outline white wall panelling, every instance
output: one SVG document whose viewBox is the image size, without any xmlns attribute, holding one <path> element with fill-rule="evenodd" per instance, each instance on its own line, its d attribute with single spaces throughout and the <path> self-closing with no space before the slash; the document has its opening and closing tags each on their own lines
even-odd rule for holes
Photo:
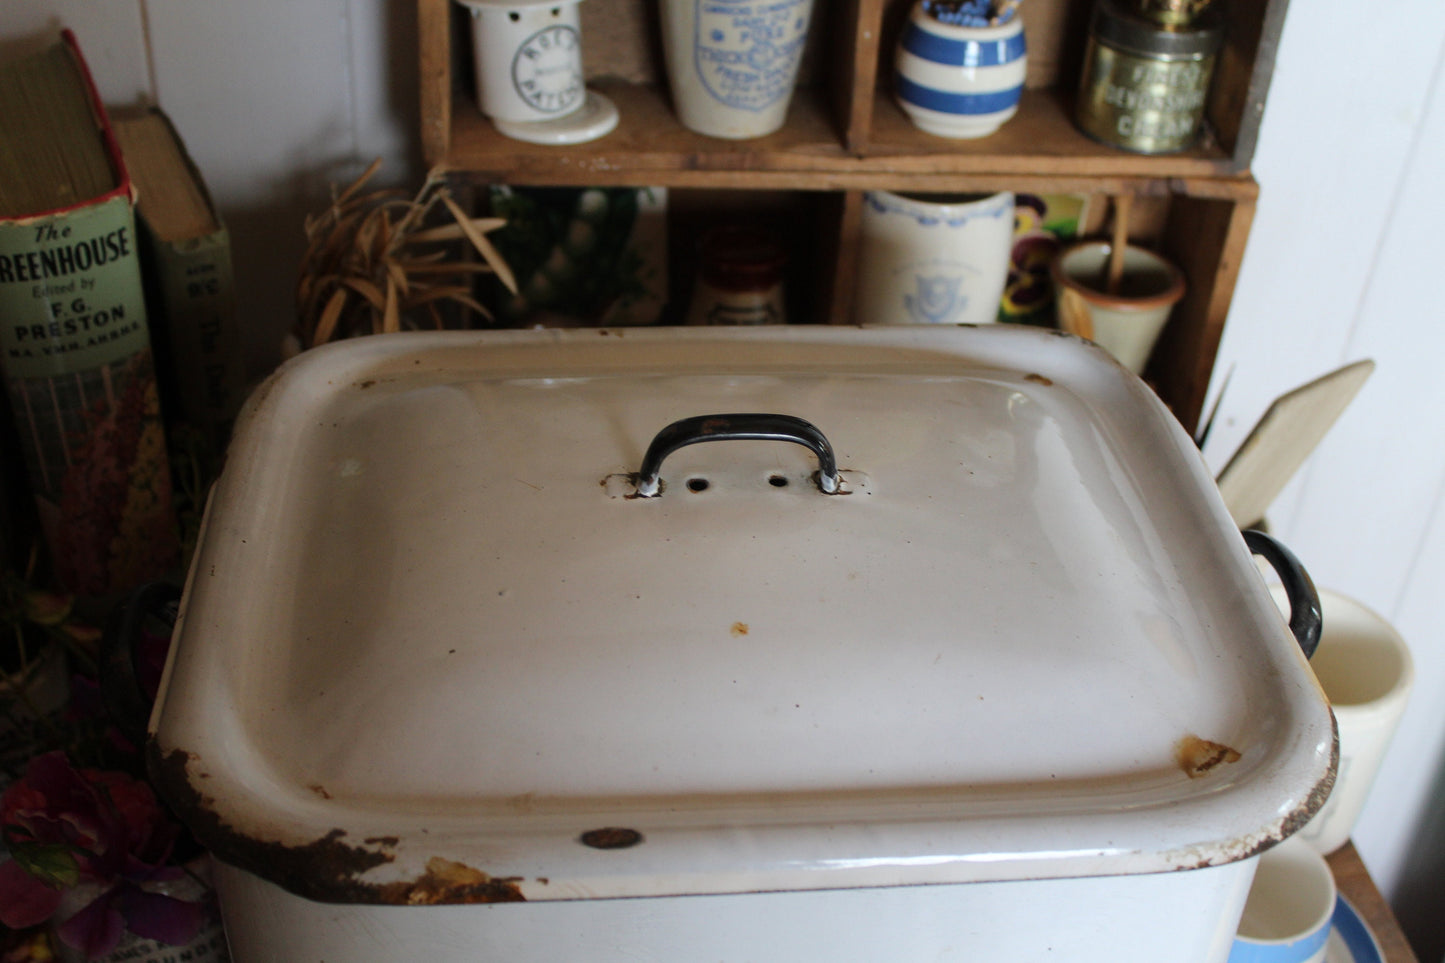
<svg viewBox="0 0 1445 963">
<path fill-rule="evenodd" d="M 147 98 L 151 93 L 141 9 L 137 1 L 99 2 L 95 0 L 0 0 L 0 54 L 53 41 L 60 29 L 68 27 L 75 32 L 88 64 L 103 95 L 112 102 L 130 103 Z"/>
<path fill-rule="evenodd" d="M 1416 691 L 1354 836 L 1361 853 L 1426 961 L 1445 954 L 1445 922 L 1438 911 L 1445 878 L 1445 823 L 1440 816 L 1445 778 L 1445 520 L 1445 381 L 1438 374 L 1445 347 L 1437 288 L 1445 191 L 1438 177 L 1445 149 L 1445 7 L 1433 0 L 1373 6 L 1368 19 L 1321 0 L 1292 0 L 1254 166 L 1262 198 L 1216 369 L 1215 390 L 1234 368 L 1206 456 L 1218 468 L 1273 397 L 1348 361 L 1373 356 L 1378 371 L 1270 512 L 1272 527 L 1300 555 L 1320 585 L 1358 598 L 1391 620 L 1410 644 L 1418 665 Z"/>
<path fill-rule="evenodd" d="M 237 288 L 242 311 L 253 331 L 248 361 L 253 370 L 263 370 L 274 358 L 277 342 L 290 327 L 296 266 L 304 246 L 301 217 L 326 203 L 329 183 L 350 178 L 361 168 L 360 136 L 375 141 L 391 111 L 372 75 L 384 71 L 387 61 L 374 46 L 378 31 L 368 28 L 366 58 L 378 60 L 368 71 L 357 70 L 354 26 L 358 19 L 379 20 L 387 7 L 381 2 L 256 0 L 241 4 L 209 0 L 146 0 L 159 104 L 172 116 L 221 205 L 232 233 L 238 275 L 251 279 Z M 358 87 L 358 72 L 367 77 Z"/>
</svg>

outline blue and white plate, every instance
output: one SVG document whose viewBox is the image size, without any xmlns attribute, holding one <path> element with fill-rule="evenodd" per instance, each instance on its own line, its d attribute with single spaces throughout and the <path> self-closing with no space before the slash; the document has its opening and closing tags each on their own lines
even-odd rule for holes
<svg viewBox="0 0 1445 963">
<path fill-rule="evenodd" d="M 1332 931 L 1327 944 L 1326 963 L 1383 963 L 1384 958 L 1380 947 L 1367 925 L 1354 908 L 1344 897 L 1339 897 L 1333 918 Z"/>
</svg>

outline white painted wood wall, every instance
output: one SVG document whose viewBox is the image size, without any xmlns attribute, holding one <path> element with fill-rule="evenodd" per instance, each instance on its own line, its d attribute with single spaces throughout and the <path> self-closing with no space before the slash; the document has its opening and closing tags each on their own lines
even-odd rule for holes
<svg viewBox="0 0 1445 963">
<path fill-rule="evenodd" d="M 1358 598 L 1392 620 L 1412 645 L 1419 671 L 1416 692 L 1355 839 L 1367 862 L 1404 919 L 1427 962 L 1445 953 L 1439 910 L 1445 875 L 1445 546 L 1445 314 L 1440 308 L 1445 259 L 1445 3 L 1429 0 L 1359 6 L 1323 0 L 1292 0 L 1254 168 L 1263 193 L 1215 378 L 1235 368 L 1206 457 L 1217 470 L 1274 396 L 1350 360 L 1372 356 L 1380 366 L 1370 383 L 1269 514 L 1274 528 L 1308 564 L 1320 585 Z M 5 0 L 0 6 L 0 51 L 67 25 L 77 32 L 108 102 L 157 101 L 173 117 L 223 208 L 235 238 L 252 371 L 265 370 L 287 325 L 302 214 L 325 200 L 327 183 L 351 177 L 374 156 L 385 157 L 392 181 L 415 184 L 418 174 L 413 0 Z"/>
<path fill-rule="evenodd" d="M 1351 360 L 1374 357 L 1379 367 L 1354 403 L 1270 512 L 1272 527 L 1306 563 L 1319 585 L 1355 597 L 1392 621 L 1412 647 L 1417 672 L 1413 697 L 1355 834 L 1355 842 L 1428 963 L 1445 956 L 1445 624 L 1445 311 L 1438 293 L 1445 234 L 1445 4 L 1431 0 L 1359 6 L 1323 0 L 1292 0 L 1253 168 L 1263 193 L 1215 374 L 1215 389 L 1233 364 L 1235 371 L 1221 410 L 1223 422 L 1205 452 L 1217 470 L 1273 396 Z"/>
</svg>

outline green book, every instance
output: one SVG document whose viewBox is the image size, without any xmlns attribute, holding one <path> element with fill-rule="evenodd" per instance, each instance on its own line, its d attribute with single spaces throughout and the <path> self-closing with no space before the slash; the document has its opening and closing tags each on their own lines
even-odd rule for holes
<svg viewBox="0 0 1445 963">
<path fill-rule="evenodd" d="M 178 545 L 169 467 L 143 294 L 131 187 L 105 114 L 73 37 L 67 31 L 60 42 L 39 53 L 0 64 L 0 360 L 19 443 L 57 582 L 69 591 L 90 596 L 110 595 L 162 574 L 176 560 Z"/>
<path fill-rule="evenodd" d="M 201 432 L 215 452 L 223 450 L 244 395 L 245 369 L 237 317 L 229 234 L 175 128 L 161 110 L 153 109 L 118 114 L 112 119 L 126 167 L 136 188 L 142 262 L 164 408 L 169 418 Z"/>
</svg>

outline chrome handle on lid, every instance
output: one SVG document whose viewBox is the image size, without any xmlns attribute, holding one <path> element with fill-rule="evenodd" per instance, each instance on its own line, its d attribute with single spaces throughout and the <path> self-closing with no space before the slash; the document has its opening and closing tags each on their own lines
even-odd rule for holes
<svg viewBox="0 0 1445 963">
<path fill-rule="evenodd" d="M 677 421 L 660 430 L 647 449 L 636 477 L 638 497 L 654 497 L 660 494 L 660 471 L 663 460 L 679 448 L 700 442 L 734 440 L 777 440 L 801 444 L 814 452 L 818 461 L 817 483 L 822 493 L 833 494 L 840 490 L 840 480 L 832 447 L 821 431 L 809 422 L 793 416 L 769 413 L 734 413 L 696 416 Z"/>
</svg>

